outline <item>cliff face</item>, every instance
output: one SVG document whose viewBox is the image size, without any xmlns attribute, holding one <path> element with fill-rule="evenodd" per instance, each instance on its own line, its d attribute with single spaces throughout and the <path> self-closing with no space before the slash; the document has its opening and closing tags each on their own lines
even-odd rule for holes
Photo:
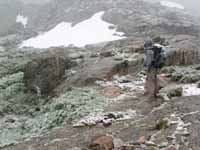
<svg viewBox="0 0 200 150">
<path fill-rule="evenodd" d="M 200 60 L 200 47 L 198 38 L 193 37 L 193 36 L 184 35 L 180 35 L 178 36 L 174 36 L 176 37 L 172 38 L 170 43 L 171 43 L 169 47 L 168 57 L 167 62 L 168 65 L 189 65 L 198 64 Z"/>
<path fill-rule="evenodd" d="M 189 49 L 185 48 L 182 48 L 172 51 L 168 58 L 167 63 L 169 65 L 187 65 L 198 64 L 200 60 L 200 54 L 199 50 L 195 49 L 191 49 L 191 47 L 187 48 Z"/>
</svg>

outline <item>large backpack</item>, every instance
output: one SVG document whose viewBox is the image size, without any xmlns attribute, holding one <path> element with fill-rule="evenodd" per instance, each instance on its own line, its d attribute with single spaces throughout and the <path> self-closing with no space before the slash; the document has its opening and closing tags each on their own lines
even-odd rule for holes
<svg viewBox="0 0 200 150">
<path fill-rule="evenodd" d="M 145 50 L 145 53 L 146 57 L 144 62 L 144 66 L 149 70 L 153 68 L 159 69 L 163 67 L 165 65 L 166 59 L 166 53 L 164 49 L 162 48 L 164 47 L 153 46 L 152 48 L 148 49 Z"/>
<path fill-rule="evenodd" d="M 154 57 L 153 61 L 152 62 L 152 67 L 159 69 L 161 68 L 165 65 L 166 59 L 166 53 L 164 49 L 162 48 L 164 47 L 153 47 Z"/>
</svg>

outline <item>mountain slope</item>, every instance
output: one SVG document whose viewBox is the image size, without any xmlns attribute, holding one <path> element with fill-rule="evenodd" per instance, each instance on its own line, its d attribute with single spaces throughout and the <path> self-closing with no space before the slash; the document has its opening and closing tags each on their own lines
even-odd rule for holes
<svg viewBox="0 0 200 150">
<path fill-rule="evenodd" d="M 96 13 L 100 11 L 105 11 L 105 15 L 103 17 L 104 20 L 110 23 L 114 24 L 118 26 L 118 30 L 124 32 L 128 36 L 144 36 L 153 33 L 185 34 L 192 35 L 199 35 L 199 24 L 195 18 L 191 16 L 187 12 L 187 10 L 183 10 L 165 7 L 158 4 L 151 3 L 145 2 L 138 0 L 125 0 L 127 1 L 119 0 L 106 0 L 101 1 L 95 0 L 92 1 L 88 0 L 62 0 L 56 1 L 51 0 L 41 4 L 35 3 L 24 3 L 17 1 L 14 3 L 9 2 L 6 4 L 15 8 L 10 15 L 7 11 L 6 16 L 11 17 L 9 25 L 0 28 L 0 35 L 11 34 L 16 34 L 20 37 L 21 41 L 28 38 L 35 36 L 42 32 L 48 31 L 54 27 L 58 24 L 62 22 L 69 22 L 74 25 L 89 18 Z M 16 18 L 18 14 L 19 14 L 28 18 L 27 25 L 25 29 L 22 24 L 15 22 Z M 0 19 L 4 18 L 5 20 L 5 14 Z M 3 6 L 5 10 L 8 7 Z"/>
</svg>

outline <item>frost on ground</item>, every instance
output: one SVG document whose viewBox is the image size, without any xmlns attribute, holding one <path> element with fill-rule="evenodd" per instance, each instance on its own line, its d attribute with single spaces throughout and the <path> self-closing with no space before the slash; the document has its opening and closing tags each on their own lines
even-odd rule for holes
<svg viewBox="0 0 200 150">
<path fill-rule="evenodd" d="M 124 76 L 120 76 L 116 75 L 114 76 L 112 81 L 105 81 L 107 82 L 102 81 L 98 81 L 95 83 L 103 87 L 112 86 L 116 86 L 122 89 L 122 90 L 131 92 L 136 91 L 143 92 L 144 90 L 144 83 L 145 81 L 144 76 L 143 76 L 140 74 L 138 74 L 138 78 L 137 78 L 133 80 L 131 76 L 129 75 Z"/>
<path fill-rule="evenodd" d="M 56 26 L 56 27 L 49 31 L 36 37 L 27 40 L 22 43 L 20 47 L 28 47 L 43 48 L 47 48 L 57 46 L 66 46 L 73 45 L 78 47 L 82 47 L 88 44 L 100 43 L 101 42 L 118 40 L 124 38 L 123 33 L 121 32 L 117 32 L 116 29 L 109 29 L 110 26 L 115 26 L 102 20 L 102 15 L 103 17 L 104 13 L 103 11 L 95 14 L 90 18 L 77 24 L 74 26 L 72 26 L 72 23 L 64 22 L 62 22 Z"/>
<path fill-rule="evenodd" d="M 54 97 L 51 101 L 47 101 L 43 104 L 45 100 L 41 98 L 41 99 L 37 100 L 38 106 L 36 111 L 33 105 L 27 106 L 26 102 L 27 100 L 19 100 L 15 97 L 15 106 L 8 96 L 0 95 L 0 115 L 2 111 L 6 114 L 0 117 L 0 147 L 11 144 L 16 143 L 22 140 L 22 139 L 26 139 L 46 133 L 52 129 L 77 120 L 88 115 L 92 113 L 102 112 L 104 105 L 104 98 L 98 95 L 95 90 L 91 89 L 72 89 L 71 91 L 67 91 L 59 97 Z M 0 81 L 0 92 L 4 91 L 4 85 L 6 84 L 10 85 L 12 83 L 13 85 L 16 81 L 9 77 L 6 83 Z M 21 110 L 21 113 L 12 113 L 11 115 L 7 115 L 5 111 L 9 111 L 11 109 L 16 110 Z M 12 91 L 13 95 L 20 94 Z M 25 95 L 25 93 L 21 92 L 20 95 Z M 5 102 L 5 97 L 7 100 Z M 21 96 L 22 99 L 24 98 Z"/>
<path fill-rule="evenodd" d="M 175 2 L 167 1 L 160 1 L 160 5 L 173 8 L 184 9 L 184 6 Z"/>
<path fill-rule="evenodd" d="M 16 23 L 21 23 L 24 27 L 25 29 L 28 22 L 28 17 L 26 17 L 20 14 L 18 14 L 18 16 L 16 18 Z"/>
<path fill-rule="evenodd" d="M 136 117 L 137 115 L 135 110 L 130 110 L 132 109 L 128 110 L 124 112 L 109 112 L 105 113 L 91 114 L 85 117 L 73 125 L 74 127 L 89 126 L 95 125 L 99 123 L 104 123 L 117 121 L 131 119 Z"/>
<path fill-rule="evenodd" d="M 185 84 L 187 85 L 183 85 L 183 96 L 191 96 L 200 95 L 200 88 L 198 88 L 197 84 Z"/>
</svg>

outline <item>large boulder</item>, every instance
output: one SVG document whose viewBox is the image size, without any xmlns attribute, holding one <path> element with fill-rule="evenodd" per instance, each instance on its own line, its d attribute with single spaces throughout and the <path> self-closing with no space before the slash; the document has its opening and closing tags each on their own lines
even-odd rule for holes
<svg viewBox="0 0 200 150">
<path fill-rule="evenodd" d="M 167 65 L 188 65 L 199 64 L 200 58 L 199 44 L 199 40 L 196 38 L 192 36 L 182 35 L 177 35 L 179 36 L 175 36 L 170 43 L 170 47 L 168 49 L 167 55 L 168 53 L 167 61 Z"/>
<path fill-rule="evenodd" d="M 24 81 L 28 91 L 32 91 L 37 93 L 38 94 L 48 94 L 58 85 L 65 73 L 65 61 L 63 58 L 54 56 L 49 56 L 51 57 L 39 58 L 35 59 L 28 63 L 25 68 L 24 77 Z"/>
<path fill-rule="evenodd" d="M 89 150 L 113 150 L 114 148 L 113 137 L 108 135 L 103 135 L 95 137 L 94 137 L 89 145 Z"/>
<path fill-rule="evenodd" d="M 79 69 L 70 82 L 73 84 L 80 86 L 90 85 L 94 83 L 99 80 L 110 80 L 112 79 L 114 75 L 118 74 L 119 75 L 126 75 L 130 73 L 136 72 L 139 67 L 142 63 L 141 62 L 143 61 L 143 57 L 138 57 L 138 54 L 137 56 L 133 56 L 133 58 L 128 59 L 116 60 L 112 57 L 104 57 L 99 59 L 93 58 L 86 60 L 79 68 Z"/>
<path fill-rule="evenodd" d="M 168 58 L 167 60 L 167 64 L 170 65 L 187 65 L 198 64 L 200 60 L 200 51 L 193 49 L 181 48 L 183 49 L 179 49 L 171 51 L 171 53 Z"/>
</svg>

